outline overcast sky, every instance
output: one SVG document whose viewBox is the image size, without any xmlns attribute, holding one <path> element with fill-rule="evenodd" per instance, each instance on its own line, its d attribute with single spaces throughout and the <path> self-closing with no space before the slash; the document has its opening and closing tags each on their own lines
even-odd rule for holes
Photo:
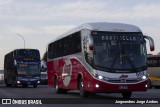
<svg viewBox="0 0 160 107">
<path fill-rule="evenodd" d="M 25 39 L 26 43 L 26 48 L 34 48 L 39 49 L 41 53 L 41 58 L 46 50 L 47 43 L 52 40 L 58 36 L 75 27 L 81 24 L 91 22 L 118 22 L 122 23 L 133 24 L 137 26 L 142 30 L 144 34 L 151 36 L 154 39 L 156 48 L 152 53 L 156 54 L 160 51 L 160 0 L 0 0 L 0 69 L 3 69 L 4 55 L 9 52 L 15 49 L 19 48 L 23 48 L 23 39 L 16 34 L 22 35 Z M 151 53 L 149 50 L 148 53 Z"/>
</svg>

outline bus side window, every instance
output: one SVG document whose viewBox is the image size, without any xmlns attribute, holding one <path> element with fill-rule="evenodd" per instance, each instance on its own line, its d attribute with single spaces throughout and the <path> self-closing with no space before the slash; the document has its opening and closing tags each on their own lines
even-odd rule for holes
<svg viewBox="0 0 160 107">
<path fill-rule="evenodd" d="M 81 51 L 81 41 L 80 32 L 78 32 L 74 34 L 76 36 L 74 40 L 74 48 L 76 53 Z"/>
<path fill-rule="evenodd" d="M 52 50 L 51 45 L 52 44 L 49 44 L 48 51 L 48 58 L 51 59 L 52 58 L 51 55 Z"/>
</svg>

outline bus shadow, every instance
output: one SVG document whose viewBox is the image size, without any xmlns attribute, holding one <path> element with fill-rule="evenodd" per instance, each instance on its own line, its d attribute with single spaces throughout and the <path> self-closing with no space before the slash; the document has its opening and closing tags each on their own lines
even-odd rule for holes
<svg viewBox="0 0 160 107">
<path fill-rule="evenodd" d="M 88 97 L 88 99 L 120 99 L 118 100 L 123 99 L 123 96 L 122 98 L 121 93 L 117 93 L 117 96 L 112 95 L 112 93 L 91 93 Z M 70 96 L 81 97 L 79 93 L 80 92 L 74 92 L 70 91 L 66 94 L 72 95 Z"/>
<path fill-rule="evenodd" d="M 5 87 L 7 86 L 3 83 L 4 84 L 0 84 L 0 88 L 34 88 L 33 85 L 23 86 L 22 85 L 14 86 L 13 85 L 9 87 Z M 41 85 L 38 85 L 37 88 L 41 87 Z M 36 88 L 35 87 L 35 89 L 36 89 Z"/>
</svg>

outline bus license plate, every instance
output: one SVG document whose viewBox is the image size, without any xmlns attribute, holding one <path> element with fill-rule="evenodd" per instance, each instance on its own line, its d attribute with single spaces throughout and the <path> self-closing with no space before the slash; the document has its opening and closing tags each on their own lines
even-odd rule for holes
<svg viewBox="0 0 160 107">
<path fill-rule="evenodd" d="M 31 82 L 27 82 L 27 84 L 31 84 Z"/>
<path fill-rule="evenodd" d="M 120 86 L 119 85 L 119 89 L 128 89 L 128 86 L 124 85 Z"/>
</svg>

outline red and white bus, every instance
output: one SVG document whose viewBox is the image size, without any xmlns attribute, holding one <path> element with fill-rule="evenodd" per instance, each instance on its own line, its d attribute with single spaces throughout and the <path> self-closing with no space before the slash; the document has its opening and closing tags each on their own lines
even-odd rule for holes
<svg viewBox="0 0 160 107">
<path fill-rule="evenodd" d="M 89 23 L 79 26 L 60 36 L 60 37 L 48 44 L 48 60 L 47 64 L 48 68 L 48 84 L 56 88 L 56 93 L 65 93 L 69 90 L 79 90 L 81 96 L 86 97 L 91 93 L 98 93 L 115 92 L 122 93 L 123 98 L 131 98 L 132 92 L 137 91 L 147 91 L 147 56 L 146 43 L 145 38 L 149 40 L 150 50 L 153 51 L 154 49 L 154 42 L 152 38 L 148 36 L 144 36 L 139 28 L 135 26 L 127 24 L 115 23 L 109 23 L 101 22 L 99 23 Z"/>
</svg>

